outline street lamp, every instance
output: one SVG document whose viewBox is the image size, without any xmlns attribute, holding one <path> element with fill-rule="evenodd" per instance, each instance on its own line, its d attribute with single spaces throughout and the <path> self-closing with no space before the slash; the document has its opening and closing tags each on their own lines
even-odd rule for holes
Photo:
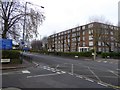
<svg viewBox="0 0 120 90">
<path fill-rule="evenodd" d="M 43 6 L 38 6 L 40 5 L 33 4 L 29 2 L 26 2 L 25 5 L 25 11 L 24 9 L 25 12 L 24 19 L 23 32 L 23 41 L 25 44 L 25 37 L 26 25 L 26 14 L 27 4 L 29 4 L 34 5 L 39 7 L 44 8 Z"/>
</svg>

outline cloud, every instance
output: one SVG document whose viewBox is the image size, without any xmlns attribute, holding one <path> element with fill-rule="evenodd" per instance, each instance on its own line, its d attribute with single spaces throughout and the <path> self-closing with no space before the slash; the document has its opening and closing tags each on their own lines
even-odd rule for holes
<svg viewBox="0 0 120 90">
<path fill-rule="evenodd" d="M 30 1 L 37 4 L 42 5 L 45 7 L 44 10 L 46 18 L 46 20 L 40 28 L 39 33 L 43 35 L 41 36 L 53 34 L 54 31 L 59 32 L 59 31 L 63 31 L 70 28 L 75 27 L 77 25 L 82 25 L 87 23 L 89 19 L 90 16 L 104 16 L 109 20 L 115 24 L 117 24 L 118 16 L 118 1 L 120 0 L 28 0 Z"/>
</svg>

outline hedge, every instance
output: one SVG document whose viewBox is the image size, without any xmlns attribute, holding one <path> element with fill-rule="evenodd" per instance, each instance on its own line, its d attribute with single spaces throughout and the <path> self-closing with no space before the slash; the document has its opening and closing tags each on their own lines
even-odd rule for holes
<svg viewBox="0 0 120 90">
<path fill-rule="evenodd" d="M 51 55 L 63 56 L 70 57 L 78 56 L 81 57 L 91 57 L 92 55 L 92 53 L 90 52 L 47 52 Z"/>
<path fill-rule="evenodd" d="M 2 59 L 10 59 L 12 61 L 9 63 L 16 63 L 14 64 L 18 63 L 22 63 L 22 60 L 20 60 L 20 51 L 14 50 L 2 50 Z"/>
<path fill-rule="evenodd" d="M 76 56 L 83 57 L 92 57 L 92 52 L 55 52 L 41 51 L 36 51 L 32 50 L 29 52 L 33 52 L 34 54 L 34 52 L 42 54 L 55 55 L 59 56 L 72 57 Z"/>
<path fill-rule="evenodd" d="M 107 57 L 112 58 L 119 59 L 120 57 L 120 51 L 119 53 L 115 52 L 106 52 L 108 53 L 103 53 L 100 55 L 104 58 L 109 58 Z"/>
<path fill-rule="evenodd" d="M 15 50 L 3 50 L 2 53 L 2 57 L 3 59 L 7 58 L 14 59 L 18 59 L 20 56 L 20 52 Z"/>
</svg>

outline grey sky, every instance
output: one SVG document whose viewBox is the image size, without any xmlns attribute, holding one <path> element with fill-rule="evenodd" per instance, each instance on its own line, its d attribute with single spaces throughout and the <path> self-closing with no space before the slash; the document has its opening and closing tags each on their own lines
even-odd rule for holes
<svg viewBox="0 0 120 90">
<path fill-rule="evenodd" d="M 51 35 L 51 34 L 66 30 L 77 26 L 79 25 L 83 25 L 89 22 L 89 18 L 92 16 L 104 16 L 107 20 L 111 21 L 115 26 L 118 22 L 118 1 L 120 0 L 28 0 L 28 1 L 38 5 L 41 5 L 45 7 L 43 11 L 45 12 L 46 19 L 42 25 L 39 29 L 39 32 L 42 37 Z"/>
</svg>

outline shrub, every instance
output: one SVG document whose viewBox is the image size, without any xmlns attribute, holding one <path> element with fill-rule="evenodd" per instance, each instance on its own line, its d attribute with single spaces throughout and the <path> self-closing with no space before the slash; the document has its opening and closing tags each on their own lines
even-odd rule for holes
<svg viewBox="0 0 120 90">
<path fill-rule="evenodd" d="M 120 53 L 114 52 L 109 52 L 107 53 L 103 53 L 100 55 L 104 58 L 107 58 L 109 56 L 111 58 L 117 58 L 115 59 L 120 58 Z"/>
<path fill-rule="evenodd" d="M 20 60 L 20 52 L 16 50 L 2 50 L 2 59 L 10 59 L 11 61 L 9 62 L 14 64 L 15 62 L 15 64 L 22 63 L 22 60 Z"/>
<path fill-rule="evenodd" d="M 4 58 L 17 59 L 20 57 L 20 52 L 15 50 L 3 50 L 2 52 L 2 56 L 3 60 Z"/>
<path fill-rule="evenodd" d="M 76 56 L 83 57 L 91 57 L 92 56 L 91 52 L 49 52 L 50 55 L 55 55 L 68 57 L 72 57 Z"/>
</svg>

